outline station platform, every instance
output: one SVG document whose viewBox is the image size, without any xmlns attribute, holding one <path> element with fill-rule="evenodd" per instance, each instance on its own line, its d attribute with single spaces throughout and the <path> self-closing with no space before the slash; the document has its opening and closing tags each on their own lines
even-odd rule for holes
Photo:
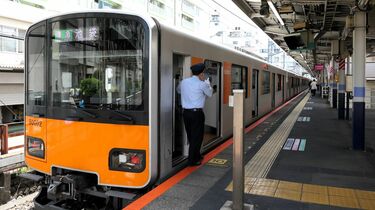
<svg viewBox="0 0 375 210">
<path fill-rule="evenodd" d="M 245 175 L 244 202 L 253 205 L 255 209 L 375 209 L 375 159 L 374 154 L 375 138 L 370 138 L 375 135 L 375 112 L 371 110 L 366 110 L 366 144 L 368 149 L 364 151 L 351 150 L 352 141 L 351 126 L 351 121 L 337 119 L 337 109 L 330 108 L 328 102 L 318 96 L 311 97 L 309 93 L 304 92 L 273 112 L 260 119 L 245 129 L 244 141 L 245 157 Z M 195 167 L 187 167 L 151 191 L 139 198 L 124 209 L 216 209 L 223 209 L 225 203 L 232 200 L 232 139 L 229 139 L 219 147 L 205 155 L 202 165 Z"/>
</svg>

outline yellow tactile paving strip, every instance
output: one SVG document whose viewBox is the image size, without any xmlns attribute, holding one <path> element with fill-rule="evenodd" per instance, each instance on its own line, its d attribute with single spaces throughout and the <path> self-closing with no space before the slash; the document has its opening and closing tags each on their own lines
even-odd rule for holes
<svg viewBox="0 0 375 210">
<path fill-rule="evenodd" d="M 308 203 L 334 206 L 361 209 L 375 209 L 375 192 L 355 189 L 334 187 L 309 184 L 261 178 L 253 178 L 245 176 L 245 181 L 244 192 L 247 194 L 251 194 L 272 197 Z M 233 191 L 233 185 L 231 182 L 226 189 L 228 191 Z"/>
<path fill-rule="evenodd" d="M 302 100 L 292 111 L 288 116 L 281 124 L 277 129 L 269 138 L 255 155 L 245 166 L 245 175 L 249 177 L 254 177 L 265 178 L 273 163 L 282 148 L 285 141 L 288 137 L 294 125 L 302 110 L 309 98 L 311 94 L 307 94 Z"/>
</svg>

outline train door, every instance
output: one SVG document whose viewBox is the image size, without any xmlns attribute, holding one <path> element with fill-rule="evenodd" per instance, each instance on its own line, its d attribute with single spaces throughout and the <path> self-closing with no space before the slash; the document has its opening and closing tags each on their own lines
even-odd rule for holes
<svg viewBox="0 0 375 210">
<path fill-rule="evenodd" d="M 271 102 L 272 108 L 275 108 L 275 94 L 276 84 L 275 79 L 276 81 L 275 73 L 272 73 L 272 82 L 271 97 L 272 102 L 271 100 Z"/>
<path fill-rule="evenodd" d="M 252 73 L 252 94 L 251 92 L 253 104 L 252 109 L 252 117 L 254 117 L 258 116 L 258 91 L 259 83 L 258 85 L 259 77 L 259 70 L 254 69 Z"/>
<path fill-rule="evenodd" d="M 183 114 L 182 116 L 183 111 L 181 103 L 181 95 L 177 92 L 177 88 L 179 84 L 183 78 L 183 70 L 186 65 L 186 62 L 190 57 L 182 55 L 173 54 L 173 109 L 172 120 L 173 124 L 172 139 L 172 160 L 174 165 L 183 160 L 187 157 L 187 141 L 183 121 Z"/>
<path fill-rule="evenodd" d="M 221 93 L 221 63 L 215 61 L 205 60 L 206 70 L 206 76 L 210 78 L 211 85 L 214 89 L 214 94 L 210 97 L 206 98 L 204 109 L 205 117 L 205 125 L 204 134 L 203 147 L 208 146 L 220 137 L 220 127 L 221 119 L 220 115 Z"/>
<path fill-rule="evenodd" d="M 282 84 L 282 90 L 281 88 L 282 92 L 281 90 L 283 97 L 283 103 L 285 100 L 285 76 L 284 75 L 280 76 L 282 77 L 281 86 Z"/>
<path fill-rule="evenodd" d="M 27 145 L 35 145 L 34 149 L 30 150 L 27 149 L 26 156 L 31 155 L 39 158 L 44 161 L 46 160 L 46 154 L 38 148 L 45 148 L 47 144 L 47 118 L 46 120 L 47 112 L 47 100 L 46 102 L 47 85 L 46 81 L 47 75 L 45 55 L 46 33 L 46 24 L 43 22 L 36 25 L 32 26 L 26 40 L 27 48 L 26 57 L 27 55 L 26 64 L 26 94 L 25 109 L 26 107 L 25 120 L 26 127 L 25 134 L 27 136 L 32 136 L 27 138 Z"/>
</svg>

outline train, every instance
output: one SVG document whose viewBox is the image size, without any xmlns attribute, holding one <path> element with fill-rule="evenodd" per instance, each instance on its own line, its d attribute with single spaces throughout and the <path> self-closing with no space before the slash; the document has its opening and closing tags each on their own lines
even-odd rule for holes
<svg viewBox="0 0 375 210">
<path fill-rule="evenodd" d="M 202 146 L 203 153 L 217 146 L 232 135 L 233 107 L 229 106 L 229 99 L 234 89 L 244 89 L 244 121 L 247 126 L 307 88 L 309 83 L 307 79 L 279 68 L 254 55 L 250 55 L 200 38 L 172 28 L 147 15 L 121 11 L 92 10 L 58 15 L 39 21 L 28 28 L 25 39 L 25 163 L 36 173 L 29 176 L 43 185 L 34 201 L 36 209 L 119 209 L 125 206 L 140 193 L 151 189 L 187 166 L 188 144 L 182 118 L 182 110 L 180 96 L 176 90 L 181 79 L 191 76 L 190 66 L 199 63 L 204 63 L 206 67 L 206 74 L 217 91 L 206 102 L 204 109 L 205 119 L 204 140 Z"/>
</svg>

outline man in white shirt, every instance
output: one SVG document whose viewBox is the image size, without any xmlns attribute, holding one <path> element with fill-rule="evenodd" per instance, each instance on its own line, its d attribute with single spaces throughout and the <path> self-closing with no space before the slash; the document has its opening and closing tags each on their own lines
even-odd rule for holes
<svg viewBox="0 0 375 210">
<path fill-rule="evenodd" d="M 311 82 L 310 86 L 312 95 L 312 96 L 316 96 L 315 95 L 317 88 L 317 83 L 315 79 Z"/>
<path fill-rule="evenodd" d="M 179 85 L 178 90 L 181 94 L 181 101 L 183 109 L 183 115 L 185 127 L 189 143 L 189 165 L 195 166 L 201 164 L 202 157 L 200 153 L 201 145 L 203 140 L 205 116 L 204 115 L 203 109 L 205 102 L 206 97 L 211 97 L 213 93 L 213 89 L 211 87 L 209 79 L 205 79 L 204 71 L 206 66 L 202 63 L 191 66 L 192 76 L 183 80 Z"/>
</svg>

